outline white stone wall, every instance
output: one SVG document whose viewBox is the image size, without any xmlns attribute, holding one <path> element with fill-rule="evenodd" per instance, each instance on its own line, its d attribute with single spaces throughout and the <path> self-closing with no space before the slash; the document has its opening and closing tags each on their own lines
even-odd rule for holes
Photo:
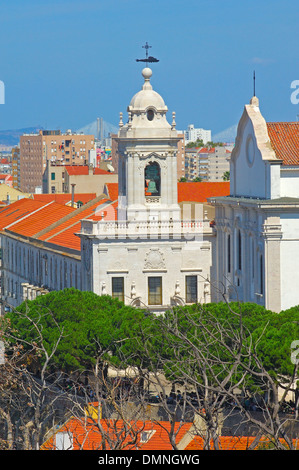
<svg viewBox="0 0 299 470">
<path fill-rule="evenodd" d="M 61 290 L 68 287 L 73 287 L 81 289 L 81 269 L 80 256 L 67 255 L 66 251 L 60 252 L 56 249 L 48 247 L 44 247 L 35 242 L 30 242 L 14 236 L 1 234 L 2 256 L 2 295 L 3 305 L 9 308 L 14 308 L 21 304 L 25 298 L 33 299 L 37 296 L 52 290 Z"/>
<path fill-rule="evenodd" d="M 156 307 L 151 306 L 151 310 L 163 311 L 177 301 L 173 298 L 177 296 L 179 302 L 185 303 L 186 287 L 186 275 L 197 275 L 198 302 L 211 302 L 211 296 L 210 279 L 215 277 L 212 268 L 213 246 L 215 242 L 214 234 L 211 229 L 208 236 L 200 236 L 196 241 L 192 235 L 189 239 L 170 240 L 167 236 L 165 240 L 154 238 L 139 239 L 125 238 L 121 240 L 105 240 L 92 237 L 84 236 L 83 244 L 89 244 L 92 251 L 92 263 L 87 267 L 82 263 L 83 270 L 82 277 L 85 290 L 92 290 L 99 295 L 106 294 L 112 295 L 112 277 L 124 277 L 125 304 L 130 304 L 135 301 L 140 306 L 148 306 L 148 276 L 160 276 L 162 280 L 162 287 L 163 293 L 162 304 Z"/>
</svg>

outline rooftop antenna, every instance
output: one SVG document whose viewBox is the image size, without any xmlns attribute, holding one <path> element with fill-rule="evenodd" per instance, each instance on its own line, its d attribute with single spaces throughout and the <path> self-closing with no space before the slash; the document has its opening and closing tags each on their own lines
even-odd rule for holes
<svg viewBox="0 0 299 470">
<path fill-rule="evenodd" d="M 159 62 L 159 60 L 154 57 L 150 56 L 148 56 L 148 49 L 152 47 L 153 46 L 148 45 L 147 41 L 144 46 L 142 46 L 146 51 L 146 58 L 144 59 L 136 59 L 137 62 L 144 62 L 146 63 L 146 67 L 148 67 L 148 63 Z"/>
<path fill-rule="evenodd" d="M 253 76 L 253 96 L 256 96 L 255 89 L 255 71 L 254 69 Z"/>
</svg>

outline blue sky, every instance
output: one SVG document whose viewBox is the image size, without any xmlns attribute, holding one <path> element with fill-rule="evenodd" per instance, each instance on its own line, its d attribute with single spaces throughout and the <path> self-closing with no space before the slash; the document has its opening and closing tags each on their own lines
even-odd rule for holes
<svg viewBox="0 0 299 470">
<path fill-rule="evenodd" d="M 162 95 L 169 109 L 168 120 L 171 121 L 171 112 L 176 111 L 177 129 L 184 129 L 190 124 L 212 130 L 213 135 L 237 123 L 242 113 L 244 104 L 248 103 L 252 95 L 252 74 L 256 70 L 256 93 L 260 100 L 260 107 L 266 121 L 293 121 L 299 113 L 299 106 L 291 103 L 291 82 L 299 79 L 299 3 L 292 0 L 167 0 L 75 0 L 69 1 L 12 0 L 0 3 L 0 79 L 5 85 L 5 104 L 0 105 L 0 130 L 33 126 L 57 129 L 78 129 L 100 117 L 111 124 L 118 125 L 120 110 L 126 115 L 126 108 L 131 98 L 142 86 L 142 64 L 134 60 L 144 56 L 143 44 L 147 41 L 152 47 L 149 52 L 161 61 L 153 66 L 152 82 L 154 89 Z"/>
</svg>

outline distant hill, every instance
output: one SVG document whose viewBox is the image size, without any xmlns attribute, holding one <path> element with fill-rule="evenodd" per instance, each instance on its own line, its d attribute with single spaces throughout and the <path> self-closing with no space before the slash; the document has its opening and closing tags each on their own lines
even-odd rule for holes
<svg viewBox="0 0 299 470">
<path fill-rule="evenodd" d="M 43 129 L 43 127 L 39 126 L 35 127 L 31 127 L 18 129 L 8 130 L 0 130 L 0 145 L 10 146 L 14 146 L 18 145 L 20 140 L 20 136 L 24 134 L 35 133 L 39 132 L 40 129 Z"/>
</svg>

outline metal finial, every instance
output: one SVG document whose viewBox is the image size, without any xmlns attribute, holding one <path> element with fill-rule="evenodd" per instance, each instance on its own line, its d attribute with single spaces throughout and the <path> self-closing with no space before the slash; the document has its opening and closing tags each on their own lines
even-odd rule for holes
<svg viewBox="0 0 299 470">
<path fill-rule="evenodd" d="M 146 44 L 143 46 L 141 47 L 144 48 L 146 51 L 146 58 L 144 59 L 136 59 L 137 62 L 146 62 L 146 67 L 148 67 L 148 63 L 159 62 L 159 60 L 151 56 L 148 56 L 148 49 L 152 47 L 153 46 L 148 45 L 147 41 Z"/>
</svg>

